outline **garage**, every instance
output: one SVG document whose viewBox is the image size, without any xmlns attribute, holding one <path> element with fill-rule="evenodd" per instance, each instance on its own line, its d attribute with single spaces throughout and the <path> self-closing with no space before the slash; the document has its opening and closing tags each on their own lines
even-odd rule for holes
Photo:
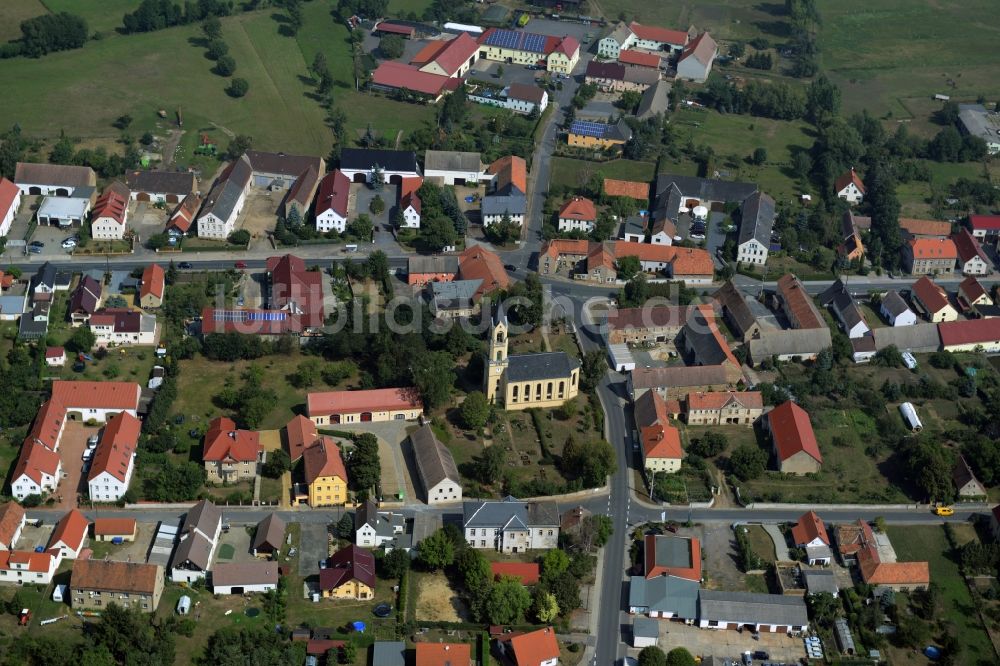
<svg viewBox="0 0 1000 666">
<path fill-rule="evenodd" d="M 140 202 L 150 202 L 150 195 L 145 192 L 139 192 L 136 196 L 136 200 Z"/>
<path fill-rule="evenodd" d="M 166 202 L 168 203 L 175 204 L 179 203 L 179 199 L 178 195 L 174 194 L 167 194 L 166 197 Z"/>
<path fill-rule="evenodd" d="M 466 184 L 466 179 L 463 177 L 458 177 L 454 178 L 454 184 L 458 186 L 465 186 Z"/>
<path fill-rule="evenodd" d="M 55 196 L 68 197 L 70 193 L 69 189 L 60 187 L 55 190 Z"/>
<path fill-rule="evenodd" d="M 362 412 L 360 416 L 361 423 L 362 422 L 371 422 L 372 420 L 372 413 L 370 412 Z"/>
<path fill-rule="evenodd" d="M 41 195 L 42 191 L 41 187 L 35 186 L 30 186 L 28 194 L 31 195 Z"/>
<path fill-rule="evenodd" d="M 390 176 L 389 180 L 390 184 L 402 185 L 403 179 L 402 175 L 397 174 Z"/>
<path fill-rule="evenodd" d="M 357 173 L 354 175 L 353 182 L 356 183 L 367 183 L 367 174 L 363 173 Z"/>
</svg>

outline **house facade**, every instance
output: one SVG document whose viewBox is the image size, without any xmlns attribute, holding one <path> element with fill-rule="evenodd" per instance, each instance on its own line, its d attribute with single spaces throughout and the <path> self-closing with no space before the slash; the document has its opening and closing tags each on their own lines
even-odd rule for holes
<svg viewBox="0 0 1000 666">
<path fill-rule="evenodd" d="M 155 613 L 164 589 L 164 569 L 160 565 L 95 559 L 75 561 L 70 579 L 70 603 L 76 611 L 102 611 L 111 603 L 144 613 Z"/>
<path fill-rule="evenodd" d="M 764 429 L 770 436 L 780 472 L 801 475 L 820 471 L 822 463 L 822 456 L 807 412 L 793 402 L 789 401 L 774 408 L 764 417 L 763 424 Z"/>
<path fill-rule="evenodd" d="M 410 434 L 410 441 L 417 466 L 418 475 L 426 495 L 427 504 L 434 505 L 461 501 L 463 489 L 455 461 L 450 451 L 437 438 L 429 423 Z"/>
<path fill-rule="evenodd" d="M 218 417 L 210 423 L 204 439 L 203 462 L 208 482 L 214 483 L 235 483 L 245 480 L 253 481 L 259 473 L 259 467 L 265 460 L 265 453 L 260 441 L 260 433 L 236 428 L 235 421 L 226 417 Z"/>
<path fill-rule="evenodd" d="M 507 553 L 522 553 L 529 550 L 547 550 L 557 547 L 560 525 L 560 517 L 556 503 L 549 501 L 524 502 L 511 497 L 499 501 L 489 500 L 464 503 L 463 531 L 469 547 L 480 549 L 492 549 Z"/>
<path fill-rule="evenodd" d="M 243 155 L 227 167 L 213 186 L 206 197 L 201 211 L 197 219 L 197 233 L 198 237 L 225 240 L 235 230 L 237 219 L 243 209 L 246 199 L 253 184 L 253 169 L 247 156 Z"/>
<path fill-rule="evenodd" d="M 171 580 L 175 582 L 185 582 L 189 584 L 205 578 L 211 567 L 222 529 L 222 511 L 208 500 L 201 500 L 190 509 L 185 517 L 184 524 L 179 536 L 179 543 L 174 552 L 171 568 Z"/>
<path fill-rule="evenodd" d="M 319 577 L 319 590 L 324 599 L 343 599 L 364 600 L 373 599 L 375 592 L 375 563 L 373 554 L 369 551 L 358 547 L 352 544 L 339 550 L 326 560 L 325 567 L 321 567 Z"/>
<path fill-rule="evenodd" d="M 761 392 L 751 391 L 726 391 L 722 392 L 699 392 L 689 393 L 685 401 L 686 422 L 690 425 L 740 425 L 751 426 L 763 413 L 763 400 Z"/>
<path fill-rule="evenodd" d="M 103 430 L 94 453 L 87 479 L 89 494 L 92 501 L 101 502 L 116 502 L 122 498 L 128 490 L 135 468 L 135 456 L 141 428 L 141 423 L 138 418 L 127 412 L 120 412 L 111 418 Z"/>
<path fill-rule="evenodd" d="M 903 246 L 903 253 L 904 265 L 912 275 L 952 275 L 959 256 L 954 242 L 950 239 L 913 238 Z"/>
<path fill-rule="evenodd" d="M 593 230 L 597 219 L 597 212 L 593 202 L 585 197 L 574 197 L 563 205 L 558 214 L 558 228 L 560 232 L 577 231 L 589 233 Z"/>
<path fill-rule="evenodd" d="M 319 441 L 305 449 L 302 456 L 304 479 L 308 489 L 308 500 L 311 507 L 343 505 L 347 500 L 347 489 L 348 477 L 340 449 L 331 437 L 323 436 Z"/>
<path fill-rule="evenodd" d="M 423 411 L 423 405 L 415 389 L 410 388 L 406 389 L 391 388 L 351 391 L 337 391 L 309 393 L 307 397 L 307 415 L 318 427 L 343 423 L 350 423 L 416 420 Z"/>
<path fill-rule="evenodd" d="M 96 240 L 120 240 L 124 237 L 128 220 L 128 205 L 130 198 L 130 192 L 126 186 L 119 182 L 110 184 L 95 204 L 92 212 L 91 227 L 92 238 Z"/>
<path fill-rule="evenodd" d="M 852 205 L 860 204 L 863 200 L 866 192 L 864 184 L 853 168 L 850 171 L 843 174 L 836 179 L 834 188 L 838 197 L 845 200 Z"/>
<path fill-rule="evenodd" d="M 350 188 L 350 180 L 340 169 L 336 169 L 324 177 L 320 182 L 315 201 L 314 219 L 317 231 L 323 233 L 332 232 L 343 233 L 346 229 L 349 212 Z"/>
</svg>

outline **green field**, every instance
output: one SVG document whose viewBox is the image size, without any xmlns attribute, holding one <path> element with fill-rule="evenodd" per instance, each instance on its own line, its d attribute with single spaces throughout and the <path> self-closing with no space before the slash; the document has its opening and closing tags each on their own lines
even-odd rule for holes
<svg viewBox="0 0 1000 666">
<path fill-rule="evenodd" d="M 20 23 L 25 20 L 46 13 L 46 9 L 40 0 L 5 0 L 0 6 L 0 41 L 7 41 L 21 37 Z"/>
<path fill-rule="evenodd" d="M 608 20 L 616 21 L 623 12 L 627 20 L 636 20 L 641 23 L 683 30 L 694 24 L 699 30 L 708 30 L 717 39 L 750 39 L 761 35 L 774 39 L 776 33 L 783 29 L 784 16 L 771 13 L 771 8 L 778 9 L 783 7 L 783 2 L 762 3 L 757 0 L 714 0 L 710 3 L 697 3 L 690 0 L 683 2 L 651 2 L 647 0 L 599 0 L 589 3 L 590 12 L 597 13 L 596 4 Z"/>
<path fill-rule="evenodd" d="M 552 157 L 550 185 L 576 188 L 584 186 L 594 175 L 599 173 L 606 178 L 648 182 L 652 181 L 655 171 L 655 164 L 651 162 L 643 162 L 620 159 L 604 163 L 600 163 L 561 157 Z"/>
<path fill-rule="evenodd" d="M 943 616 L 953 623 L 959 643 L 964 648 L 958 663 L 967 664 L 995 663 L 995 654 L 989 639 L 980 622 L 972 597 L 955 561 L 949 554 L 950 547 L 942 526 L 909 526 L 903 527 L 889 526 L 888 534 L 899 561 L 928 561 L 930 565 L 931 580 L 939 586 L 941 592 Z"/>
<path fill-rule="evenodd" d="M 389 0 L 387 15 L 394 17 L 400 17 L 412 12 L 421 17 L 423 13 L 431 4 L 431 0 Z"/>
<path fill-rule="evenodd" d="M 82 17 L 87 21 L 90 32 L 99 31 L 104 32 L 113 30 L 122 26 L 122 20 L 125 14 L 130 12 L 139 6 L 142 0 L 43 0 L 43 4 L 53 13 L 67 11 Z"/>
<path fill-rule="evenodd" d="M 941 93 L 964 99 L 974 99 L 981 93 L 992 99 L 1000 95 L 1000 81 L 996 76 L 1000 63 L 1000 52 L 995 48 L 997 39 L 996 4 L 994 0 L 882 0 L 876 4 L 866 0 L 847 0 L 836 3 L 822 3 L 821 10 L 824 22 L 820 32 L 820 51 L 822 66 L 842 88 L 846 110 L 855 111 L 866 108 L 878 115 L 891 111 L 895 116 L 909 116 L 899 99 L 929 97 Z"/>
</svg>

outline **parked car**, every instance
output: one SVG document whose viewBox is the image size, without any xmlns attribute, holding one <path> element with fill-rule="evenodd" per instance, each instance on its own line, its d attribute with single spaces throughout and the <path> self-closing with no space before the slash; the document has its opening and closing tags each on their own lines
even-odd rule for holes
<svg viewBox="0 0 1000 666">
<path fill-rule="evenodd" d="M 35 254 L 39 254 L 42 252 L 42 248 L 38 246 L 29 246 L 28 251 L 30 253 Z"/>
<path fill-rule="evenodd" d="M 510 264 L 505 264 L 503 269 L 510 271 L 516 271 L 517 269 L 516 265 Z"/>
<path fill-rule="evenodd" d="M 770 656 L 768 652 L 763 650 L 758 650 L 753 652 L 753 658 L 759 660 L 769 660 Z"/>
<path fill-rule="evenodd" d="M 29 244 L 30 246 L 31 247 L 44 247 L 46 243 L 39 241 L 35 240 L 37 241 L 33 241 Z"/>
<path fill-rule="evenodd" d="M 191 263 L 186 261 L 183 261 L 178 264 L 178 268 L 183 269 L 190 269 L 193 267 Z"/>
<path fill-rule="evenodd" d="M 235 268 L 238 269 L 242 270 L 247 268 L 247 266 L 245 262 L 241 261 L 237 261 L 236 263 L 235 261 Z"/>
<path fill-rule="evenodd" d="M 71 239 L 65 239 L 61 244 L 62 248 L 69 250 L 75 248 L 77 244 L 77 242 Z"/>
</svg>

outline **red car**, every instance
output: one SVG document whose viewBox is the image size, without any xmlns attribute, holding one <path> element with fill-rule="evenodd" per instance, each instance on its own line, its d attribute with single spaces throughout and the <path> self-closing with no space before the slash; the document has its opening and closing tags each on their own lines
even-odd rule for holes
<svg viewBox="0 0 1000 666">
<path fill-rule="evenodd" d="M 235 263 L 235 268 L 238 269 L 246 269 L 247 266 L 245 262 L 241 261 L 239 261 Z"/>
</svg>

